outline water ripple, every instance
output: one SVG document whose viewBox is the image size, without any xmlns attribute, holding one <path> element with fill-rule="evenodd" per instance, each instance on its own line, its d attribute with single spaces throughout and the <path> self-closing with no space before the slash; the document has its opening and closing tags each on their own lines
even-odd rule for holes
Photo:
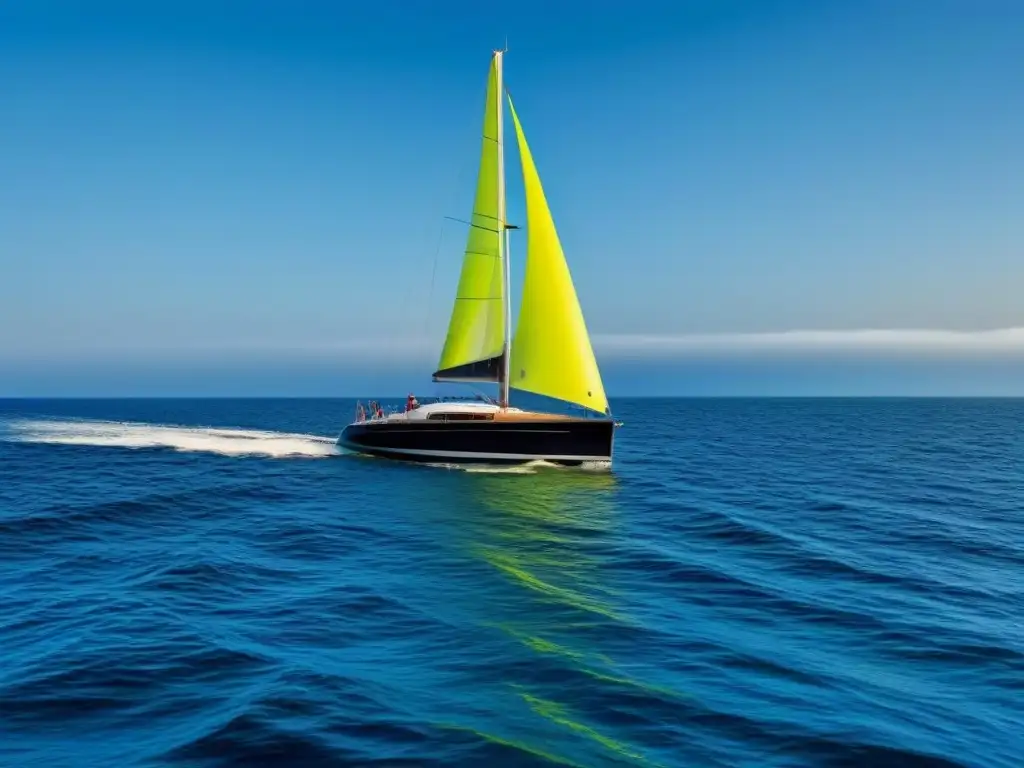
<svg viewBox="0 0 1024 768">
<path fill-rule="evenodd" d="M 1019 607 L 1024 601 L 1024 438 L 1021 401 L 682 400 L 615 404 L 625 421 L 613 471 L 575 472 L 537 465 L 513 473 L 412 466 L 335 454 L 329 437 L 352 404 L 338 401 L 6 401 L 0 407 L 0 765 L 117 766 L 565 765 L 570 766 L 1017 766 L 1024 751 L 1024 634 Z"/>
</svg>

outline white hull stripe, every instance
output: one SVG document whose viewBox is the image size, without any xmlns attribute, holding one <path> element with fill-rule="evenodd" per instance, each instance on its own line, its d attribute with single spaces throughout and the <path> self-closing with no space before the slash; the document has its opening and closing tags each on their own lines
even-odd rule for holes
<svg viewBox="0 0 1024 768">
<path fill-rule="evenodd" d="M 350 450 L 366 453 L 385 453 L 458 459 L 522 460 L 526 461 L 537 460 L 596 462 L 610 462 L 612 456 L 531 454 L 458 451 L 373 447 L 364 447 L 339 441 L 338 444 Z"/>
</svg>

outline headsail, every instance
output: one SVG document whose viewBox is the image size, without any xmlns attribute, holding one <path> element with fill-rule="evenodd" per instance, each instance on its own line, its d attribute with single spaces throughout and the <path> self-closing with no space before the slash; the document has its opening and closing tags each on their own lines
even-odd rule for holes
<svg viewBox="0 0 1024 768">
<path fill-rule="evenodd" d="M 511 349 L 510 384 L 514 388 L 580 405 L 601 412 L 608 412 L 608 403 L 579 302 L 535 165 L 520 122 L 509 96 L 509 105 L 516 133 L 525 189 L 527 220 L 527 257 L 520 313 Z"/>
<path fill-rule="evenodd" d="M 499 61 L 496 56 L 491 63 L 488 79 L 481 158 L 478 174 L 477 188 L 460 280 L 445 343 L 434 379 L 452 381 L 498 381 L 501 375 L 503 350 L 505 339 L 505 315 L 503 299 L 502 243 L 500 199 L 503 181 L 500 177 L 500 82 Z"/>
</svg>

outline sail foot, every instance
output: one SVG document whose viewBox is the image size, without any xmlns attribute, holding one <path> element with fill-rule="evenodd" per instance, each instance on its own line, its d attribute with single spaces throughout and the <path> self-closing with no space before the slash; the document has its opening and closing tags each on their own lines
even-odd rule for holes
<svg viewBox="0 0 1024 768">
<path fill-rule="evenodd" d="M 501 380 L 504 363 L 503 353 L 493 357 L 437 370 L 432 376 L 433 381 L 438 382 L 444 381 L 451 382 L 497 382 Z"/>
</svg>

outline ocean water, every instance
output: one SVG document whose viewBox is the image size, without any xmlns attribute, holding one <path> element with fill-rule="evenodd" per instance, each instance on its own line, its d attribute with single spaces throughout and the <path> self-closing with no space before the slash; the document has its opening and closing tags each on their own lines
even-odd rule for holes
<svg viewBox="0 0 1024 768">
<path fill-rule="evenodd" d="M 353 412 L 351 400 L 0 401 L 0 764 L 7 766 L 998 766 L 1024 765 L 1024 400 L 700 400 L 625 400 L 612 404 L 624 424 L 611 472 L 533 466 L 512 471 L 419 466 L 336 454 L 331 439 Z"/>
</svg>

